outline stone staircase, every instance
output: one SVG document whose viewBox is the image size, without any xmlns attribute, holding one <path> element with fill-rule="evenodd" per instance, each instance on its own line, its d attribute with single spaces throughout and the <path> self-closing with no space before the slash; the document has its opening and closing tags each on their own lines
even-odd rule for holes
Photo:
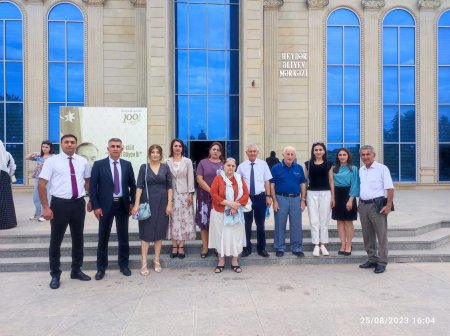
<svg viewBox="0 0 450 336">
<path fill-rule="evenodd" d="M 443 221 L 436 223 L 389 229 L 389 263 L 400 262 L 450 262 L 450 221 Z M 319 264 L 360 263 L 367 260 L 362 239 L 360 227 L 355 227 L 355 237 L 353 241 L 353 251 L 351 256 L 338 256 L 337 252 L 340 246 L 336 228 L 330 227 L 329 232 L 330 242 L 326 245 L 331 255 L 327 257 L 312 257 L 313 246 L 310 241 L 310 232 L 307 228 L 303 230 L 303 249 L 306 258 L 298 258 L 287 252 L 283 258 L 276 258 L 273 252 L 273 230 L 267 230 L 267 251 L 272 255 L 268 258 L 263 258 L 257 255 L 255 250 L 249 257 L 241 258 L 240 262 L 243 266 L 265 264 Z M 0 236 L 0 272 L 39 271 L 49 271 L 48 258 L 49 234 L 37 233 L 8 235 Z M 200 259 L 201 242 L 197 236 L 197 240 L 186 243 L 186 259 L 169 259 L 171 241 L 164 241 L 161 261 L 164 268 L 213 267 L 217 264 L 213 252 L 205 259 Z M 83 270 L 96 270 L 97 234 L 93 232 L 85 232 L 84 262 Z M 137 270 L 140 266 L 140 244 L 137 232 L 130 232 L 130 268 Z M 71 259 L 71 245 L 70 234 L 66 234 L 61 250 L 61 268 L 64 272 L 70 269 Z M 117 236 L 112 232 L 109 247 L 109 269 L 117 269 Z M 151 261 L 153 251 L 151 247 L 149 258 Z M 289 239 L 287 239 L 287 251 L 289 251 Z M 256 241 L 252 248 L 256 249 Z M 289 231 L 285 237 L 289 238 Z"/>
</svg>

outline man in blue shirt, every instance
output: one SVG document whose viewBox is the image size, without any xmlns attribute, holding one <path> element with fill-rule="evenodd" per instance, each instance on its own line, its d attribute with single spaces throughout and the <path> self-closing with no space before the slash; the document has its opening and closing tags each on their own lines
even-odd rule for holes
<svg viewBox="0 0 450 336">
<path fill-rule="evenodd" d="M 290 246 L 292 253 L 298 257 L 304 257 L 302 250 L 302 213 L 306 206 L 305 200 L 306 196 L 306 181 L 303 169 L 300 165 L 294 162 L 296 158 L 296 148 L 289 146 L 284 148 L 283 153 L 283 161 L 272 167 L 271 191 L 275 220 L 275 229 L 274 246 L 277 257 L 282 257 L 286 249 L 285 239 L 287 219 L 289 215 L 290 231 Z"/>
</svg>

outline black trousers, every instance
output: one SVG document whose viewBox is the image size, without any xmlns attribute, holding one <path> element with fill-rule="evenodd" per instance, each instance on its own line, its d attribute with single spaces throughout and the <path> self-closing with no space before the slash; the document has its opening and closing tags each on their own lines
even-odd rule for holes
<svg viewBox="0 0 450 336">
<path fill-rule="evenodd" d="M 83 235 L 85 215 L 86 214 L 85 205 L 85 201 L 83 197 L 74 200 L 70 199 L 63 199 L 55 197 L 52 197 L 50 209 L 53 211 L 53 218 L 51 221 L 51 236 L 49 250 L 50 273 L 52 277 L 59 277 L 61 273 L 60 266 L 60 259 L 61 255 L 60 250 L 61 246 L 67 226 L 69 226 L 72 239 L 72 262 L 71 267 L 72 271 L 78 271 L 82 268 L 84 253 L 83 255 L 84 239 Z"/>
<path fill-rule="evenodd" d="M 118 261 L 119 267 L 128 267 L 129 257 L 129 238 L 128 234 L 129 218 L 129 211 L 124 206 L 122 201 L 117 202 L 113 202 L 110 211 L 102 216 L 99 221 L 99 231 L 97 255 L 97 270 L 105 270 L 108 265 L 108 246 L 113 220 L 116 219 L 116 228 L 119 246 L 118 257 Z"/>
<path fill-rule="evenodd" d="M 261 193 L 261 194 L 253 196 L 249 196 L 252 202 L 252 211 L 244 213 L 245 222 L 246 240 L 247 244 L 245 250 L 252 252 L 251 233 L 253 220 L 254 218 L 257 230 L 257 251 L 259 252 L 265 250 L 266 246 L 265 227 L 265 223 L 266 201 L 265 193 Z"/>
</svg>

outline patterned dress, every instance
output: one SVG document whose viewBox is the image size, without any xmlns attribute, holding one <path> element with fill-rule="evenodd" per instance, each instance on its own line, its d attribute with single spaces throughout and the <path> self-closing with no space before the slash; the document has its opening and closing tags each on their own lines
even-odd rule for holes
<svg viewBox="0 0 450 336">
<path fill-rule="evenodd" d="M 196 223 L 200 229 L 205 230 L 209 230 L 210 215 L 212 204 L 211 195 L 200 187 L 198 187 L 197 192 L 197 200 Z M 220 174 L 220 170 L 223 170 L 223 163 L 221 162 L 214 163 L 207 159 L 202 159 L 198 165 L 197 170 L 197 176 L 202 176 L 204 180 L 210 187 L 216 175 Z"/>
<path fill-rule="evenodd" d="M 194 240 L 196 237 L 196 233 L 194 219 L 194 211 L 193 204 L 190 206 L 187 205 L 187 199 L 193 193 L 189 192 L 178 192 L 177 187 L 177 178 L 184 180 L 189 184 L 188 180 L 192 181 L 192 186 L 187 186 L 186 190 L 194 189 L 193 188 L 193 169 L 191 160 L 189 160 L 187 164 L 180 168 L 181 161 L 173 161 L 169 167 L 171 167 L 173 191 L 173 209 L 169 224 L 167 237 L 171 240 Z M 191 178 L 188 178 L 188 174 L 192 174 Z"/>
</svg>

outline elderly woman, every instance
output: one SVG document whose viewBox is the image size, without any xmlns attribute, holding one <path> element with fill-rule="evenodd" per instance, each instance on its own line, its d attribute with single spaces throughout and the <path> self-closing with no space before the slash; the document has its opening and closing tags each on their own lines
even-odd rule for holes
<svg viewBox="0 0 450 336">
<path fill-rule="evenodd" d="M 158 273 L 162 271 L 160 260 L 160 256 L 162 244 L 162 240 L 166 238 L 168 226 L 169 217 L 172 212 L 172 175 L 169 168 L 166 164 L 161 163 L 163 155 L 162 148 L 158 145 L 151 145 L 148 150 L 148 155 L 149 163 L 141 165 L 136 185 L 136 203 L 132 210 L 133 217 L 138 211 L 140 203 L 148 202 L 150 206 L 151 214 L 149 218 L 143 220 L 139 220 L 139 238 L 141 241 L 141 260 L 142 264 L 140 273 L 145 276 L 149 274 L 147 266 L 147 258 L 150 242 L 154 242 L 155 255 L 154 256 L 154 271 Z"/>
<path fill-rule="evenodd" d="M 172 215 L 169 222 L 168 239 L 172 239 L 172 250 L 170 253 L 170 258 L 178 258 L 183 259 L 185 256 L 185 250 L 184 248 L 185 240 L 194 240 L 196 236 L 193 205 L 194 181 L 193 165 L 191 160 L 183 156 L 184 152 L 184 142 L 180 139 L 173 139 L 170 148 L 170 157 L 166 160 L 172 174 L 173 194 L 173 208 Z"/>
<path fill-rule="evenodd" d="M 243 207 L 247 204 L 249 197 L 248 189 L 244 180 L 239 174 L 235 173 L 236 169 L 236 161 L 232 158 L 228 158 L 224 164 L 224 169 L 214 180 L 211 186 L 211 193 L 213 209 L 211 211 L 210 220 L 209 243 L 208 247 L 216 249 L 218 253 L 218 264 L 214 273 L 220 273 L 224 270 L 225 256 L 232 256 L 231 267 L 237 274 L 243 272 L 238 263 L 238 256 L 246 245 L 245 228 L 245 222 L 243 212 Z"/>
<path fill-rule="evenodd" d="M 0 229 L 8 229 L 17 226 L 17 222 L 14 205 L 11 184 L 11 179 L 9 173 L 9 167 L 11 163 L 9 156 L 6 150 L 2 141 L 0 139 Z"/>
<path fill-rule="evenodd" d="M 197 180 L 199 187 L 197 190 L 197 210 L 195 219 L 197 224 L 201 230 L 202 247 L 201 254 L 201 258 L 206 258 L 208 255 L 208 248 L 209 230 L 211 205 L 210 187 L 214 179 L 223 168 L 224 157 L 223 156 L 223 148 L 220 142 L 213 142 L 210 147 L 208 158 L 201 160 L 197 167 Z"/>
</svg>

